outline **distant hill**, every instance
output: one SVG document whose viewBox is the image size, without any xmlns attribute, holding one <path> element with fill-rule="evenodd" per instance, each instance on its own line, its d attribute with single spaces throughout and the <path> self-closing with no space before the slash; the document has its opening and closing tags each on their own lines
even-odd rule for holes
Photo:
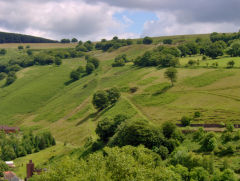
<svg viewBox="0 0 240 181">
<path fill-rule="evenodd" d="M 55 43 L 58 41 L 43 38 L 39 37 L 38 37 L 27 35 L 12 33 L 0 32 L 0 43 Z"/>
</svg>

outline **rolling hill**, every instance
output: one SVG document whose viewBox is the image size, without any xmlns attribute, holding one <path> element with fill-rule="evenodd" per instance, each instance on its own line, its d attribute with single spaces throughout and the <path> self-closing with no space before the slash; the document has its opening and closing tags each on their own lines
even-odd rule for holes
<svg viewBox="0 0 240 181">
<path fill-rule="evenodd" d="M 63 63 L 60 67 L 52 65 L 46 66 L 34 66 L 23 69 L 17 73 L 18 80 L 8 87 L 4 87 L 4 80 L 0 81 L 0 123 L 20 126 L 23 129 L 33 129 L 37 131 L 48 129 L 51 131 L 58 141 L 70 143 L 74 145 L 82 145 L 87 137 L 91 136 L 95 137 L 95 130 L 97 122 L 106 117 L 113 117 L 120 113 L 126 114 L 131 120 L 145 119 L 159 125 L 166 121 L 170 121 L 177 123 L 180 118 L 185 115 L 191 116 L 197 111 L 201 112 L 202 116 L 195 123 L 222 123 L 230 121 L 239 122 L 240 115 L 239 110 L 240 97 L 239 94 L 240 87 L 239 76 L 240 59 L 235 58 L 236 65 L 234 69 L 226 69 L 226 63 L 233 58 L 224 56 L 214 60 L 209 60 L 202 61 L 202 56 L 198 55 L 179 59 L 182 66 L 178 70 L 178 80 L 174 87 L 163 93 L 157 93 L 170 83 L 164 76 L 165 69 L 153 67 L 141 68 L 135 67 L 131 62 L 122 67 L 112 67 L 113 60 L 117 55 L 125 53 L 129 59 L 133 59 L 147 51 L 157 47 L 158 43 L 150 45 L 136 44 L 123 47 L 111 52 L 93 51 L 88 53 L 100 59 L 100 67 L 92 74 L 70 84 L 65 84 L 70 80 L 69 75 L 71 71 L 81 65 L 85 65 L 87 61 L 83 58 L 64 59 Z M 122 93 L 121 99 L 115 106 L 100 113 L 95 110 L 91 103 L 93 94 L 98 90 L 114 87 L 119 87 Z M 200 60 L 200 65 L 197 67 L 183 67 L 191 59 Z M 180 36 L 172 37 L 176 42 L 185 39 L 193 39 L 201 35 L 186 36 Z M 214 68 L 205 66 L 207 62 L 211 63 L 217 61 L 220 67 Z M 133 87 L 138 90 L 134 93 L 128 91 Z M 155 38 L 156 42 L 161 40 L 161 38 Z M 210 35 L 202 35 L 204 39 Z M 9 51 L 18 51 L 10 48 Z"/>
<path fill-rule="evenodd" d="M 0 44 L 3 43 L 55 43 L 58 41 L 43 38 L 34 36 L 19 34 L 14 33 L 0 32 Z"/>
</svg>

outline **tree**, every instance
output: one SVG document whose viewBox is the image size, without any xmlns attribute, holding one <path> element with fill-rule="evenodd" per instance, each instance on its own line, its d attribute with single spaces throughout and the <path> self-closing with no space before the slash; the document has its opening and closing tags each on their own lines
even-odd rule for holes
<svg viewBox="0 0 240 181">
<path fill-rule="evenodd" d="M 217 143 L 216 134 L 212 132 L 208 132 L 210 133 L 207 133 L 203 139 L 200 144 L 201 144 L 201 150 L 204 151 L 212 151 L 217 147 Z"/>
<path fill-rule="evenodd" d="M 229 68 L 233 68 L 235 64 L 236 63 L 232 60 L 228 62 L 227 65 Z"/>
<path fill-rule="evenodd" d="M 215 42 L 206 47 L 205 54 L 213 59 L 215 59 L 219 56 L 222 56 L 223 54 L 223 50 L 224 50 L 223 46 L 221 42 Z"/>
<path fill-rule="evenodd" d="M 102 140 L 105 142 L 109 140 L 108 139 L 114 135 L 115 131 L 113 128 L 114 127 L 114 123 L 113 120 L 109 119 L 110 118 L 106 118 L 104 119 L 99 121 L 97 125 L 96 132 L 96 133 L 100 138 Z"/>
<path fill-rule="evenodd" d="M 70 40 L 68 39 L 61 39 L 61 43 L 70 43 Z"/>
<path fill-rule="evenodd" d="M 27 53 L 30 57 L 33 53 L 32 50 L 28 49 L 27 52 Z"/>
<path fill-rule="evenodd" d="M 0 55 L 5 55 L 7 52 L 7 50 L 5 49 L 1 49 L 0 51 Z"/>
<path fill-rule="evenodd" d="M 58 57 L 56 57 L 55 60 L 55 64 L 59 66 L 60 65 L 62 64 L 62 59 Z"/>
<path fill-rule="evenodd" d="M 191 180 L 202 181 L 208 181 L 209 173 L 202 167 L 195 167 L 190 173 Z"/>
<path fill-rule="evenodd" d="M 3 161 L 0 161 L 0 177 L 3 177 L 4 176 L 3 172 L 7 171 L 9 168 L 7 164 Z"/>
<path fill-rule="evenodd" d="M 95 67 L 93 63 L 90 62 L 86 64 L 86 72 L 87 74 L 91 74 L 95 69 Z"/>
<path fill-rule="evenodd" d="M 20 50 L 24 49 L 24 48 L 21 44 L 19 47 L 18 45 L 18 50 Z"/>
<path fill-rule="evenodd" d="M 188 47 L 185 45 L 180 45 L 177 47 L 181 52 L 181 57 L 186 57 L 189 53 L 190 55 L 189 51 L 190 51 Z"/>
<path fill-rule="evenodd" d="M 99 59 L 98 59 L 95 57 L 88 57 L 86 56 L 87 63 L 92 63 L 94 66 L 96 70 L 98 68 L 100 63 Z"/>
<path fill-rule="evenodd" d="M 181 118 L 181 122 L 183 126 L 189 126 L 191 122 L 191 118 L 186 116 L 184 116 Z"/>
<path fill-rule="evenodd" d="M 144 36 L 143 43 L 144 44 L 152 44 L 153 40 L 152 38 L 146 36 L 145 38 Z"/>
<path fill-rule="evenodd" d="M 163 42 L 165 44 L 172 44 L 173 40 L 171 39 L 164 39 Z"/>
<path fill-rule="evenodd" d="M 195 55 L 199 53 L 199 48 L 197 44 L 198 43 L 192 42 L 188 42 L 187 44 L 186 42 L 186 47 L 187 47 L 189 51 L 188 52 L 189 55 Z"/>
<path fill-rule="evenodd" d="M 172 86 L 175 85 L 172 83 L 176 82 L 177 78 L 177 70 L 174 68 L 171 67 L 167 69 L 164 74 L 166 78 L 169 78 L 167 79 L 171 80 Z"/>
<path fill-rule="evenodd" d="M 70 74 L 70 78 L 75 81 L 79 79 L 80 78 L 80 74 L 77 70 L 73 70 Z"/>
<path fill-rule="evenodd" d="M 96 92 L 93 96 L 92 103 L 96 109 L 100 110 L 99 111 L 104 109 L 105 108 L 109 106 L 109 102 L 108 95 L 106 92 L 107 91 L 100 90 Z"/>
<path fill-rule="evenodd" d="M 15 74 L 15 72 L 10 72 L 7 77 L 5 85 L 7 85 L 7 86 L 13 83 L 17 78 Z"/>
<path fill-rule="evenodd" d="M 6 73 L 2 72 L 0 72 L 0 80 L 2 80 L 8 75 Z"/>
<path fill-rule="evenodd" d="M 121 95 L 119 90 L 115 87 L 110 89 L 109 89 L 106 91 L 108 95 L 108 99 L 110 104 L 113 104 L 117 102 Z"/>
<path fill-rule="evenodd" d="M 163 123 L 162 127 L 162 131 L 164 136 L 169 139 L 170 138 L 171 138 L 174 133 L 176 129 L 176 125 L 170 122 L 167 122 Z"/>
<path fill-rule="evenodd" d="M 235 57 L 240 56 L 240 41 L 239 40 L 234 42 L 233 42 L 229 48 L 228 48 L 226 52 L 228 52 L 226 53 L 233 57 Z"/>
<path fill-rule="evenodd" d="M 77 43 L 79 41 L 75 38 L 72 38 L 71 42 L 73 43 Z"/>
</svg>

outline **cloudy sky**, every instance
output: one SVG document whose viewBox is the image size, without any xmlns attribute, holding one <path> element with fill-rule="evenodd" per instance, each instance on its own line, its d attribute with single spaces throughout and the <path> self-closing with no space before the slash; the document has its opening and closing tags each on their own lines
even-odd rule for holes
<svg viewBox="0 0 240 181">
<path fill-rule="evenodd" d="M 185 34 L 217 32 L 231 32 L 240 30 L 240 0 L 0 0 L 0 31 L 23 33 L 37 36 L 41 36 L 54 39 L 69 38 L 75 37 L 82 40 L 99 40 L 103 38 L 109 39 L 116 35 L 122 38 L 134 38 L 146 36 L 157 36 L 168 35 Z"/>
</svg>

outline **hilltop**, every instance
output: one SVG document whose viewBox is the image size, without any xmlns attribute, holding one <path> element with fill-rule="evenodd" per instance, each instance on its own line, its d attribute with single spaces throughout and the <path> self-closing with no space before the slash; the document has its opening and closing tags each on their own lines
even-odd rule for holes
<svg viewBox="0 0 240 181">
<path fill-rule="evenodd" d="M 0 32 L 0 44 L 3 43 L 56 43 L 57 41 L 44 38 L 28 35 L 26 35 L 14 33 Z"/>
</svg>

